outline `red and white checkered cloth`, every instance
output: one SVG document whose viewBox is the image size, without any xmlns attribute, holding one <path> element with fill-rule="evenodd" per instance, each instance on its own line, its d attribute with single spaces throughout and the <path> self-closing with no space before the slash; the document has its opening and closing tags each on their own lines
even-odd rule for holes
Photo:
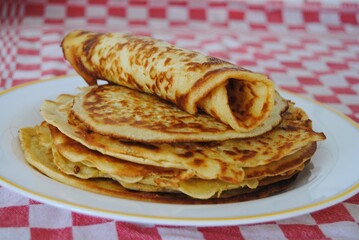
<svg viewBox="0 0 359 240">
<path fill-rule="evenodd" d="M 353 1 L 292 1 L 291 4 L 278 1 L 198 1 L 176 0 L 159 1 L 153 0 L 119 1 L 111 0 L 34 0 L 30 1 L 0 1 L 0 91 L 33 80 L 74 73 L 70 66 L 64 61 L 59 44 L 65 33 L 72 29 L 88 29 L 104 31 L 122 31 L 151 36 L 169 41 L 180 46 L 222 58 L 252 70 L 268 74 L 279 87 L 302 94 L 328 105 L 347 115 L 355 121 L 359 122 L 359 5 Z M 359 194 L 341 203 L 321 211 L 285 220 L 258 224 L 222 227 L 177 227 L 136 224 L 89 216 L 58 208 L 29 199 L 0 186 L 0 239 L 217 239 L 359 239 Z"/>
</svg>

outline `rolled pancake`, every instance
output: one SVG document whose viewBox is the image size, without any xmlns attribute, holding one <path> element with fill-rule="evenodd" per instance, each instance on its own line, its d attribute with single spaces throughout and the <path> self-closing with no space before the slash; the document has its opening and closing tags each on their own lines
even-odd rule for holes
<svg viewBox="0 0 359 240">
<path fill-rule="evenodd" d="M 91 85 L 95 84 L 99 78 L 110 82 L 156 95 L 162 99 L 170 101 L 189 113 L 194 114 L 200 109 L 220 121 L 231 126 L 235 130 L 241 132 L 247 132 L 257 127 L 267 119 L 274 105 L 274 96 L 275 92 L 273 82 L 264 75 L 252 72 L 220 59 L 203 55 L 201 53 L 180 48 L 163 41 L 150 38 L 121 33 L 98 33 L 82 31 L 72 31 L 62 40 L 62 47 L 64 56 L 78 73 Z"/>
<path fill-rule="evenodd" d="M 117 183 L 113 181 L 100 178 L 90 179 L 81 179 L 64 173 L 54 164 L 52 150 L 47 141 L 43 142 L 42 136 L 39 133 L 38 127 L 33 128 L 22 128 L 19 132 L 19 136 L 22 148 L 27 162 L 42 173 L 53 179 L 74 187 L 102 194 L 123 198 L 155 202 L 196 204 L 197 203 L 213 203 L 234 202 L 255 199 L 269 196 L 285 189 L 290 186 L 289 184 L 293 182 L 295 178 L 295 173 L 288 175 L 271 177 L 262 179 L 258 188 L 254 189 L 243 187 L 231 190 L 225 191 L 220 196 L 220 198 L 202 199 L 194 199 L 190 197 L 176 193 L 171 192 L 170 194 L 152 193 L 145 192 L 142 190 L 161 190 L 161 188 L 140 183 L 125 183 L 126 187 L 138 190 L 137 192 L 127 190 Z M 194 183 L 199 183 L 201 187 L 206 186 L 206 184 L 202 184 L 200 180 Z"/>
<path fill-rule="evenodd" d="M 256 128 L 248 132 L 237 132 L 227 125 L 219 122 L 207 114 L 201 113 L 193 115 L 181 110 L 174 105 L 159 99 L 159 98 L 149 94 L 145 94 L 128 88 L 116 85 L 100 85 L 102 86 L 86 87 L 82 88 L 80 93 L 75 96 L 71 113 L 90 130 L 105 135 L 114 137 L 120 139 L 125 139 L 133 141 L 150 142 L 191 142 L 218 141 L 236 138 L 244 138 L 257 136 L 269 131 L 280 123 L 281 119 L 281 114 L 288 108 L 288 101 L 283 99 L 277 92 L 275 95 L 275 104 L 267 120 Z"/>
<path fill-rule="evenodd" d="M 41 107 L 41 114 L 47 122 L 59 129 L 60 131 L 72 139 L 91 149 L 113 157 L 141 164 L 170 168 L 183 169 L 194 172 L 200 178 L 209 180 L 212 179 L 217 179 L 234 184 L 242 182 L 244 175 L 243 167 L 252 167 L 271 163 L 297 151 L 312 142 L 320 141 L 325 139 L 324 133 L 317 133 L 312 130 L 309 120 L 303 111 L 291 106 L 289 109 L 300 114 L 300 120 L 293 116 L 294 120 L 289 120 L 284 118 L 281 124 L 270 132 L 257 137 L 246 139 L 235 139 L 217 142 L 199 143 L 156 143 L 128 142 L 93 132 L 84 130 L 81 126 L 74 125 L 70 125 L 68 117 L 71 109 L 74 97 L 70 95 L 61 95 L 54 101 L 45 101 Z"/>
</svg>

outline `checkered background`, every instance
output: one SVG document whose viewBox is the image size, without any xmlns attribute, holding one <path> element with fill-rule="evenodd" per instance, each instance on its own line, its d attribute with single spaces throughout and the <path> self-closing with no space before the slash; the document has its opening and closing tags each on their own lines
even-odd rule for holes
<svg viewBox="0 0 359 240">
<path fill-rule="evenodd" d="M 359 4 L 355 1 L 316 1 L 294 0 L 289 2 L 257 0 L 253 1 L 210 1 L 168 0 L 164 1 L 150 0 L 121 1 L 109 0 L 50 0 L 8 1 L 0 1 L 0 91 L 29 81 L 74 73 L 72 69 L 64 60 L 59 46 L 64 34 L 73 29 L 85 29 L 103 31 L 123 31 L 160 38 L 186 48 L 200 51 L 206 54 L 222 58 L 257 72 L 268 74 L 278 87 L 302 94 L 326 104 L 359 122 Z M 339 204 L 318 212 L 286 220 L 259 224 L 224 227 L 176 227 L 135 224 L 88 216 L 61 209 L 29 199 L 0 186 L 0 239 L 179 239 L 359 239 L 359 194 Z"/>
</svg>

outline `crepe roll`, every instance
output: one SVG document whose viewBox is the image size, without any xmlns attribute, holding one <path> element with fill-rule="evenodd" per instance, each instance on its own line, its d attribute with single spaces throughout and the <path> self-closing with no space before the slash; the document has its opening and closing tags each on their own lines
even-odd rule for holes
<svg viewBox="0 0 359 240">
<path fill-rule="evenodd" d="M 247 132 L 254 129 L 267 119 L 273 107 L 275 90 L 273 82 L 264 75 L 252 72 L 236 65 L 214 57 L 207 56 L 197 52 L 177 47 L 164 41 L 142 36 L 138 36 L 122 33 L 99 33 L 83 31 L 72 31 L 65 36 L 62 43 L 64 57 L 89 85 L 95 85 L 99 79 L 155 95 L 160 98 L 173 103 L 183 110 L 191 114 L 195 114 L 199 111 L 203 111 L 218 120 L 230 126 L 238 132 Z"/>
</svg>

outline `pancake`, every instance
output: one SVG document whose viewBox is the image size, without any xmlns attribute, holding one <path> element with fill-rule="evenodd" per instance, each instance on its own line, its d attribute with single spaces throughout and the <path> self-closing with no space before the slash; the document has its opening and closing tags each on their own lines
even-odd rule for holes
<svg viewBox="0 0 359 240">
<path fill-rule="evenodd" d="M 270 196 L 286 189 L 291 186 L 296 177 L 296 173 L 285 176 L 279 176 L 263 179 L 259 187 L 255 189 L 246 188 L 246 187 L 225 191 L 218 197 L 207 199 L 195 199 L 180 193 L 152 193 L 141 191 L 131 191 L 125 188 L 118 183 L 112 180 L 100 178 L 88 179 L 83 179 L 70 175 L 64 173 L 54 164 L 53 159 L 52 151 L 48 143 L 48 139 L 44 142 L 42 137 L 39 134 L 39 127 L 31 128 L 21 128 L 19 132 L 19 137 L 26 161 L 37 170 L 53 179 L 68 185 L 81 189 L 101 194 L 128 199 L 154 202 L 167 203 L 197 204 L 216 203 L 235 202 L 256 199 Z M 143 189 L 144 187 L 137 183 L 133 188 Z"/>
<path fill-rule="evenodd" d="M 310 144 L 302 149 L 291 155 L 287 156 L 280 160 L 267 165 L 256 168 L 245 168 L 245 178 L 240 184 L 235 185 L 216 180 L 214 181 L 204 181 L 200 180 L 192 173 L 177 169 L 170 169 L 136 164 L 104 155 L 89 149 L 69 138 L 50 125 L 53 144 L 54 163 L 57 167 L 67 174 L 73 175 L 85 179 L 97 177 L 105 177 L 114 179 L 127 188 L 131 188 L 141 186 L 146 188 L 141 191 L 180 191 L 195 198 L 209 198 L 216 194 L 220 194 L 224 190 L 237 188 L 245 186 L 251 188 L 256 188 L 258 185 L 258 179 L 262 179 L 269 176 L 284 175 L 292 174 L 295 171 L 302 170 L 304 163 L 314 154 L 316 147 L 315 143 Z M 96 173 L 91 175 L 87 173 Z"/>
<path fill-rule="evenodd" d="M 259 169 L 252 168 L 248 169 L 248 176 L 252 178 L 245 179 L 239 184 L 232 184 L 217 180 L 205 180 L 196 178 L 182 179 L 176 176 L 164 175 L 158 175 L 158 172 L 154 172 L 146 176 L 136 178 L 132 177 L 130 178 L 113 174 L 113 173 L 108 174 L 104 172 L 102 160 L 101 158 L 94 160 L 87 159 L 83 162 L 72 162 L 57 152 L 54 153 L 54 163 L 64 173 L 85 179 L 96 178 L 101 177 L 106 178 L 110 178 L 118 182 L 124 187 L 132 190 L 150 192 L 180 192 L 198 199 L 207 199 L 216 196 L 220 196 L 222 192 L 245 187 L 248 188 L 253 189 L 257 188 L 261 180 L 265 178 L 279 176 L 287 176 L 303 170 L 305 163 L 309 160 L 310 154 L 304 149 L 290 156 L 280 164 L 273 164 L 266 169 L 261 166 Z M 99 171 L 99 174 L 90 176 L 86 173 Z M 123 168 L 125 171 L 126 163 L 121 164 Z M 147 168 L 143 164 L 142 168 Z M 96 164 L 92 164 L 95 160 Z M 307 158 L 300 158 L 304 156 Z"/>
<path fill-rule="evenodd" d="M 143 37 L 120 33 L 110 33 L 106 34 L 82 31 L 73 31 L 66 35 L 62 42 L 62 49 L 65 58 L 79 74 L 85 79 L 88 84 L 93 85 L 100 79 L 141 91 L 153 94 L 166 101 L 170 101 L 189 113 L 194 114 L 200 109 L 220 121 L 230 126 L 238 132 L 247 132 L 253 130 L 266 120 L 273 108 L 275 91 L 273 82 L 264 75 L 255 73 L 218 58 L 206 56 L 198 52 L 179 48 L 166 42 L 148 37 Z"/>
<path fill-rule="evenodd" d="M 145 94 L 128 88 L 115 85 L 103 85 L 101 86 L 82 88 L 82 90 L 74 99 L 74 103 L 71 113 L 90 130 L 105 135 L 121 139 L 125 139 L 133 141 L 150 142 L 197 142 L 226 140 L 236 138 L 246 138 L 260 135 L 269 131 L 280 123 L 281 119 L 281 114 L 288 108 L 288 103 L 277 92 L 275 95 L 275 101 L 274 106 L 267 120 L 254 129 L 248 132 L 239 132 L 234 130 L 229 126 L 218 121 L 212 117 L 204 113 L 200 113 L 193 115 L 181 110 L 174 105 L 164 101 L 155 96 L 149 94 Z"/>
<path fill-rule="evenodd" d="M 74 97 L 70 95 L 61 95 L 54 101 L 45 101 L 41 108 L 41 114 L 46 121 L 57 128 L 63 133 L 72 139 L 91 149 L 113 157 L 140 164 L 171 168 L 182 169 L 193 171 L 200 179 L 217 179 L 234 184 L 239 183 L 243 180 L 244 176 L 243 167 L 251 167 L 269 164 L 297 151 L 312 142 L 320 141 L 325 139 L 324 134 L 314 132 L 311 127 L 311 123 L 303 111 L 291 106 L 290 109 L 294 110 L 301 114 L 302 119 L 284 119 L 280 125 L 271 131 L 258 137 L 243 139 L 235 139 L 223 141 L 203 143 L 159 143 L 129 142 L 103 135 L 90 131 L 86 131 L 83 127 L 69 124 L 74 119 L 68 119 L 69 113 L 71 109 Z"/>
<path fill-rule="evenodd" d="M 140 181 L 145 177 L 153 175 L 169 178 L 165 181 L 168 183 L 172 180 L 172 186 L 180 181 L 186 180 L 197 176 L 184 170 L 158 167 L 138 164 L 108 156 L 87 148 L 81 144 L 71 139 L 52 126 L 46 124 L 42 127 L 49 127 L 51 131 L 52 144 L 52 148 L 55 149 L 65 158 L 70 162 L 82 164 L 98 169 L 102 172 L 112 176 L 119 176 L 127 178 L 132 182 Z M 316 142 L 309 144 L 291 155 L 286 156 L 279 160 L 266 165 L 250 168 L 244 168 L 245 172 L 245 179 L 250 179 L 263 178 L 269 176 L 281 175 L 293 169 L 298 169 L 315 153 L 316 147 Z M 68 174 L 82 175 L 79 171 L 73 170 L 72 165 L 69 169 L 73 172 Z M 80 167 L 74 169 L 82 169 Z M 92 177 L 99 177 L 98 175 Z"/>
</svg>

